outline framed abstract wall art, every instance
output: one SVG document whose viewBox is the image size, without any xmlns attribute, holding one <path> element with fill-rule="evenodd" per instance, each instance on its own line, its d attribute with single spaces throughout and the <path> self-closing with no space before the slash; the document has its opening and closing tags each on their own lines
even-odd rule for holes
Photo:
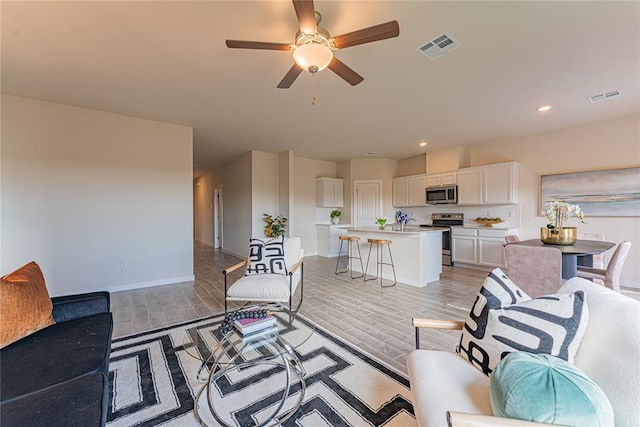
<svg viewBox="0 0 640 427">
<path fill-rule="evenodd" d="M 615 169 L 558 174 L 541 176 L 541 207 L 552 201 L 562 201 L 572 204 L 578 204 L 586 216 L 619 216 L 623 217 L 640 216 L 640 166 L 631 168 Z"/>
</svg>

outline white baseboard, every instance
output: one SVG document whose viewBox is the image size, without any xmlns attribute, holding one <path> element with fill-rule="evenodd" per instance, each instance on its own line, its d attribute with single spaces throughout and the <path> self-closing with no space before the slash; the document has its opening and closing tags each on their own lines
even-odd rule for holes
<svg viewBox="0 0 640 427">
<path fill-rule="evenodd" d="M 150 287 L 167 285 L 188 282 L 195 281 L 195 275 L 191 275 L 189 276 L 177 277 L 173 278 L 163 279 L 145 282 L 132 283 L 120 285 L 112 286 L 102 289 L 89 289 L 85 290 L 75 291 L 71 294 L 77 294 L 101 291 L 116 292 Z"/>
<path fill-rule="evenodd" d="M 221 250 L 225 253 L 227 253 L 238 257 L 244 259 L 246 258 L 247 254 L 241 254 L 230 250 L 225 248 L 221 248 Z"/>
<path fill-rule="evenodd" d="M 195 239 L 196 242 L 205 246 L 212 248 L 214 248 L 214 246 L 213 242 L 204 241 L 199 239 Z"/>
</svg>

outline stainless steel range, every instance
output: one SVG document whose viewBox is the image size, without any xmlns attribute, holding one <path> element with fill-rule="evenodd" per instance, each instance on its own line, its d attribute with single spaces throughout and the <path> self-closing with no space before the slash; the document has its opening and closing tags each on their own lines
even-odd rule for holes
<svg viewBox="0 0 640 427">
<path fill-rule="evenodd" d="M 461 226 L 464 222 L 464 215 L 461 213 L 433 213 L 431 216 L 432 224 L 419 225 L 420 227 L 429 228 L 446 228 L 447 230 L 442 232 L 442 264 L 445 265 L 452 266 L 453 264 L 451 256 L 451 226 Z"/>
</svg>

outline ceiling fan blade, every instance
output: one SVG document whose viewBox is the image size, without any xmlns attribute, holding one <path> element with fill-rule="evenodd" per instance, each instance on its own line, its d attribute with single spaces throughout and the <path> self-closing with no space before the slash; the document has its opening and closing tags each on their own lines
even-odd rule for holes
<svg viewBox="0 0 640 427">
<path fill-rule="evenodd" d="M 330 69 L 343 79 L 349 83 L 350 85 L 354 86 L 362 82 L 364 78 L 347 66 L 341 61 L 334 57 L 328 66 L 329 70 Z"/>
<path fill-rule="evenodd" d="M 264 42 L 248 41 L 230 40 L 226 40 L 226 46 L 229 48 L 252 49 L 278 50 L 289 51 L 291 50 L 291 45 L 282 43 L 274 43 Z"/>
<path fill-rule="evenodd" d="M 276 88 L 284 89 L 289 88 L 300 74 L 303 70 L 301 67 L 294 63 L 291 68 L 280 82 Z"/>
<path fill-rule="evenodd" d="M 391 21 L 389 22 L 373 26 L 335 37 L 334 42 L 335 46 L 340 49 L 390 38 L 395 37 L 399 35 L 399 26 L 397 21 Z"/>
<path fill-rule="evenodd" d="M 299 24 L 301 32 L 307 34 L 311 35 L 317 33 L 317 25 L 316 21 L 314 5 L 313 0 L 293 0 L 294 7 Z"/>
</svg>

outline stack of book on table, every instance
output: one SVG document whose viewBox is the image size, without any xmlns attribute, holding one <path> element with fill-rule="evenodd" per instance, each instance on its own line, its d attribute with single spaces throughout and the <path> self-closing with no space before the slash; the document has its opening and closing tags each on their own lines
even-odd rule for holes
<svg viewBox="0 0 640 427">
<path fill-rule="evenodd" d="M 277 319 L 271 314 L 269 314 L 265 317 L 257 318 L 245 317 L 247 318 L 237 319 L 234 323 L 234 328 L 243 339 L 249 339 L 278 332 Z M 252 310 L 258 311 L 262 309 L 257 308 Z"/>
</svg>

